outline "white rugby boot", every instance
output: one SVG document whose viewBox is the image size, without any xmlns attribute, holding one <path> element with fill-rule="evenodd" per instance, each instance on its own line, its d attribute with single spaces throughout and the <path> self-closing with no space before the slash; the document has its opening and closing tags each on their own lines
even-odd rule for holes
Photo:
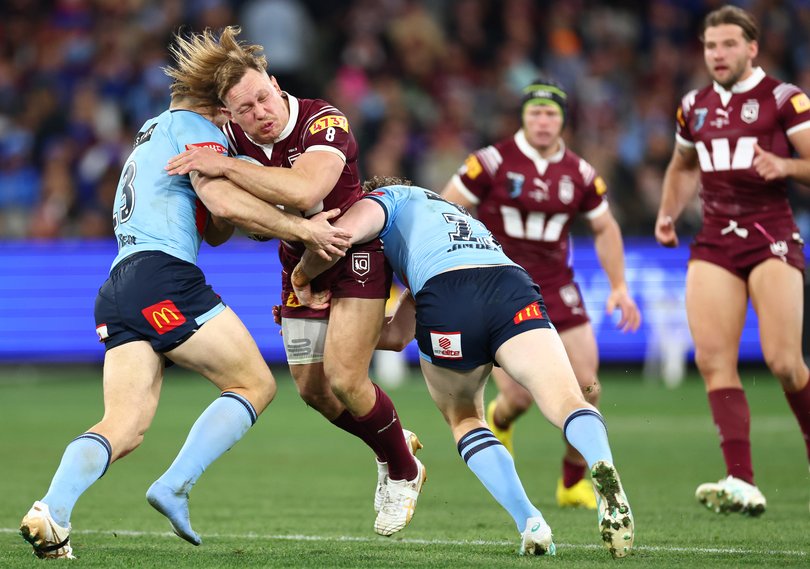
<svg viewBox="0 0 810 569">
<path fill-rule="evenodd" d="M 36 501 L 22 520 L 20 526 L 20 534 L 33 548 L 33 554 L 42 559 L 54 559 L 58 558 L 75 559 L 70 542 L 70 524 L 66 527 L 61 526 L 54 521 L 50 513 L 48 505 L 40 501 Z"/>
<path fill-rule="evenodd" d="M 765 512 L 767 505 L 766 499 L 757 487 L 733 476 L 729 476 L 715 483 L 711 482 L 702 484 L 696 489 L 695 498 L 705 506 L 716 513 L 726 513 L 737 512 L 754 517 L 761 515 Z"/>
<path fill-rule="evenodd" d="M 591 468 L 591 476 L 597 498 L 598 523 L 602 540 L 614 558 L 621 558 L 629 554 L 632 549 L 634 538 L 634 519 L 625 493 L 622 487 L 618 473 L 613 465 L 605 461 L 599 461 Z"/>
<path fill-rule="evenodd" d="M 554 543 L 551 529 L 542 516 L 527 518 L 525 529 L 521 535 L 522 539 L 520 551 L 520 555 L 555 555 L 556 551 L 556 547 Z"/>
<path fill-rule="evenodd" d="M 386 481 L 382 505 L 374 524 L 374 531 L 380 535 L 389 536 L 403 529 L 411 520 L 415 512 L 416 504 L 426 478 L 426 469 L 419 459 L 414 457 L 417 467 L 417 474 L 413 480 L 393 480 L 389 477 Z"/>
<path fill-rule="evenodd" d="M 377 484 L 375 489 L 374 502 L 374 512 L 378 514 L 383 504 L 385 487 L 388 476 L 388 464 L 385 462 L 381 462 L 375 458 L 377 469 Z M 403 429 L 404 438 L 412 454 L 415 456 L 417 451 L 423 447 L 416 434 L 406 429 Z"/>
</svg>

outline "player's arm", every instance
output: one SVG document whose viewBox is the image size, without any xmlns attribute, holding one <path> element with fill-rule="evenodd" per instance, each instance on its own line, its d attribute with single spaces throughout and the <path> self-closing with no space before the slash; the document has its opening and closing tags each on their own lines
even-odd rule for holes
<svg viewBox="0 0 810 569">
<path fill-rule="evenodd" d="M 677 143 L 664 176 L 662 196 L 655 227 L 655 237 L 660 244 L 669 247 L 674 247 L 678 245 L 678 240 L 674 225 L 676 221 L 697 190 L 699 183 L 700 174 L 696 149 L 692 147 Z"/>
<path fill-rule="evenodd" d="M 215 247 L 224 243 L 231 237 L 234 231 L 234 225 L 227 220 L 226 219 L 211 215 L 206 226 L 204 237 L 205 241 L 210 245 Z"/>
<path fill-rule="evenodd" d="M 477 204 L 470 200 L 460 187 L 460 182 L 457 176 L 453 176 L 448 182 L 442 191 L 440 195 L 446 200 L 460 205 L 469 211 L 473 211 Z"/>
<path fill-rule="evenodd" d="M 331 226 L 327 221 L 340 213 L 337 209 L 319 214 L 311 219 L 290 215 L 242 190 L 224 178 L 210 178 L 193 171 L 190 177 L 194 188 L 203 203 L 213 216 L 223 218 L 248 233 L 269 237 L 275 237 L 292 241 L 301 241 L 317 255 L 329 258 L 333 256 L 342 257 L 349 244 L 350 233 L 343 229 Z"/>
<path fill-rule="evenodd" d="M 373 199 L 362 199 L 350 207 L 344 215 L 335 222 L 335 227 L 343 229 L 352 235 L 349 241 L 349 247 L 358 243 L 364 243 L 378 236 L 384 227 L 385 221 L 385 212 L 382 206 Z M 291 283 L 298 299 L 302 304 L 315 308 L 323 308 L 328 306 L 328 297 L 313 295 L 310 284 L 313 279 L 334 265 L 339 260 L 335 258 L 328 261 L 323 258 L 313 254 L 308 249 L 291 274 Z"/>
<path fill-rule="evenodd" d="M 323 199 L 335 186 L 344 168 L 344 160 L 340 154 L 323 150 L 314 150 L 304 153 L 296 159 L 291 168 L 273 167 L 262 166 L 222 155 L 209 148 L 201 147 L 193 147 L 175 156 L 168 162 L 166 169 L 170 175 L 181 175 L 196 171 L 210 178 L 225 177 L 257 198 L 268 203 L 284 205 L 303 211 L 308 211 L 320 203 Z"/>
<path fill-rule="evenodd" d="M 610 283 L 611 291 L 606 302 L 606 310 L 610 315 L 617 307 L 621 312 L 621 318 L 617 326 L 624 332 L 637 330 L 641 322 L 641 314 L 635 302 L 629 292 L 625 278 L 625 262 L 622 235 L 618 223 L 608 207 L 604 212 L 589 220 L 590 227 L 594 236 L 594 243 L 598 259 Z"/>
<path fill-rule="evenodd" d="M 409 289 L 405 289 L 399 298 L 396 305 L 392 316 L 385 321 L 382 328 L 380 337 L 377 344 L 376 349 L 383 350 L 401 351 L 415 338 L 416 308 L 415 301 Z"/>
<path fill-rule="evenodd" d="M 793 158 L 783 158 L 763 149 L 757 144 L 754 148 L 755 152 L 753 166 L 764 179 L 771 180 L 789 178 L 806 185 L 810 185 L 810 129 L 803 129 L 789 135 L 789 139 L 799 157 Z"/>
</svg>

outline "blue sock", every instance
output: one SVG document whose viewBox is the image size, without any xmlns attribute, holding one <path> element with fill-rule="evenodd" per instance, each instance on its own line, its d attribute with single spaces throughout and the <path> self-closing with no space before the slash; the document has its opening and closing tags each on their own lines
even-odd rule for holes
<svg viewBox="0 0 810 569">
<path fill-rule="evenodd" d="M 582 408 L 574 411 L 566 418 L 563 428 L 563 433 L 566 439 L 583 457 L 591 468 L 596 462 L 605 461 L 614 464 L 608 440 L 606 426 L 601 414 L 591 409 Z"/>
<path fill-rule="evenodd" d="M 512 456 L 488 428 L 476 428 L 461 437 L 457 446 L 459 453 L 469 467 L 499 504 L 507 510 L 514 520 L 519 532 L 524 531 L 527 518 L 541 516 L 540 512 L 529 500 L 517 474 Z"/>
<path fill-rule="evenodd" d="M 110 463 L 111 455 L 111 445 L 105 437 L 96 433 L 86 432 L 75 439 L 66 447 L 59 466 L 54 475 L 47 493 L 41 501 L 47 504 L 52 517 L 57 524 L 66 527 L 69 523 L 72 510 L 81 494 L 105 473 Z"/>
<path fill-rule="evenodd" d="M 238 394 L 224 391 L 221 396 L 209 405 L 193 425 L 181 450 L 168 470 L 159 478 L 159 482 L 178 492 L 188 493 L 200 476 L 210 464 L 240 440 L 257 419 L 257 413 L 248 400 Z"/>
</svg>

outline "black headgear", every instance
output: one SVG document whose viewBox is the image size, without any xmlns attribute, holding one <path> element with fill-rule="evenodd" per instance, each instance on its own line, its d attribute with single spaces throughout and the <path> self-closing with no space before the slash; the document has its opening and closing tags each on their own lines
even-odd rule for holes
<svg viewBox="0 0 810 569">
<path fill-rule="evenodd" d="M 521 110 L 525 109 L 526 105 L 552 105 L 558 107 L 565 123 L 567 116 L 567 94 L 561 84 L 550 78 L 544 76 L 536 79 L 530 84 L 523 89 L 523 95 L 521 103 Z"/>
</svg>

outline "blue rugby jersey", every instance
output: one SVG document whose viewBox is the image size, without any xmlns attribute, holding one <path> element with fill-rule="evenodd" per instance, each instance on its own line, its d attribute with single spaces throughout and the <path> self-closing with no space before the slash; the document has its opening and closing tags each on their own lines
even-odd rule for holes
<svg viewBox="0 0 810 569">
<path fill-rule="evenodd" d="M 469 265 L 516 265 L 503 252 L 501 247 L 486 227 L 462 208 L 441 198 L 438 194 L 424 188 L 413 186 L 389 186 L 379 188 L 366 195 L 363 199 L 373 199 L 383 207 L 386 217 L 385 224 L 380 234 L 384 244 L 385 256 L 402 282 L 407 284 L 414 295 L 418 292 L 431 277 L 453 268 Z"/>
<path fill-rule="evenodd" d="M 117 187 L 113 210 L 113 223 L 119 251 L 112 264 L 111 269 L 131 254 L 142 251 L 161 251 L 195 265 L 208 218 L 208 212 L 195 193 L 188 175 L 170 177 L 164 168 L 171 157 L 193 146 L 207 146 L 227 155 L 227 141 L 224 135 L 212 122 L 192 111 L 177 109 L 165 111 L 157 117 L 147 120 L 136 137 L 133 150 L 126 162 Z"/>
</svg>

